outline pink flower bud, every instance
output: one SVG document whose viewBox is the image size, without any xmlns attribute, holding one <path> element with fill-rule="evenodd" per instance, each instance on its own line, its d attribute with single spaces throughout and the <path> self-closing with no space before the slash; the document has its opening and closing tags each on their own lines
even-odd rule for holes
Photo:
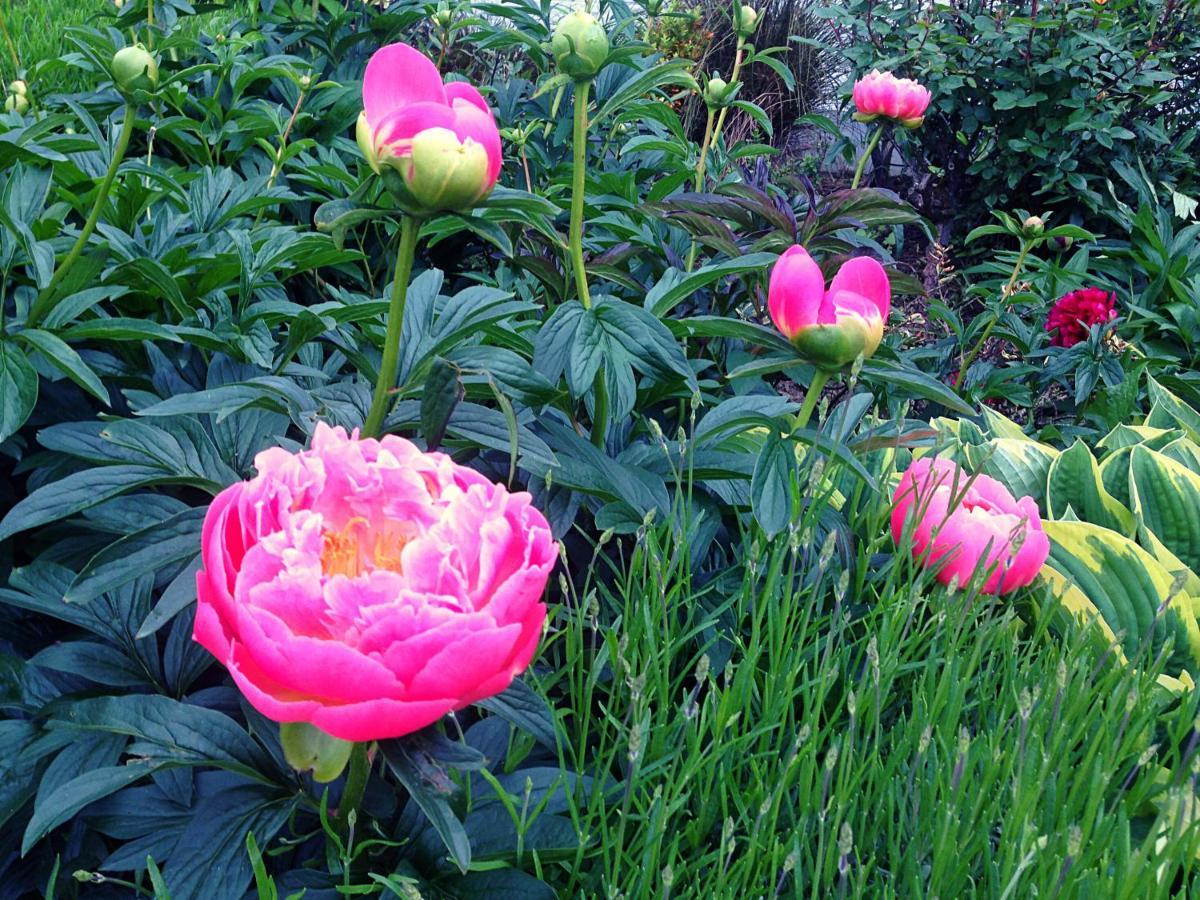
<svg viewBox="0 0 1200 900">
<path fill-rule="evenodd" d="M 377 50 L 367 65 L 363 86 L 364 109 L 355 132 L 366 160 L 377 173 L 386 165 L 399 172 L 407 189 L 404 199 L 418 212 L 467 209 L 486 197 L 498 179 L 502 161 L 500 136 L 492 111 L 476 88 L 463 82 L 444 83 L 433 62 L 407 44 L 395 43 Z M 436 134 L 417 141 L 426 132 L 437 130 Z M 454 183 L 448 188 L 442 181 L 448 176 Z"/>
<path fill-rule="evenodd" d="M 768 295 L 768 310 L 775 325 L 806 359 L 823 370 L 835 371 L 852 362 L 860 355 L 871 356 L 882 340 L 885 323 L 890 310 L 890 284 L 886 272 L 878 262 L 868 257 L 853 258 L 843 264 L 826 291 L 822 270 L 802 246 L 794 245 L 782 255 L 772 271 Z"/>
</svg>

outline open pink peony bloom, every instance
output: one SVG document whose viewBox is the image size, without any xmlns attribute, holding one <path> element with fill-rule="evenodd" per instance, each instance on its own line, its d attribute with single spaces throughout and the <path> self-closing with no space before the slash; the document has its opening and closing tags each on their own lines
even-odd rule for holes
<svg viewBox="0 0 1200 900">
<path fill-rule="evenodd" d="M 931 100 L 931 94 L 929 90 L 914 80 L 897 78 L 890 72 L 872 71 L 855 82 L 852 95 L 858 112 L 853 117 L 860 122 L 870 122 L 879 117 L 892 119 L 909 128 L 916 128 L 922 123 L 925 112 Z"/>
<path fill-rule="evenodd" d="M 878 347 L 890 309 L 890 283 L 886 272 L 878 262 L 868 257 L 854 257 L 842 265 L 826 291 L 822 270 L 802 246 L 794 245 L 781 255 L 771 273 L 768 296 L 768 310 L 775 325 L 806 359 L 824 370 L 836 370 L 853 361 L 860 354 L 870 357 Z"/>
<path fill-rule="evenodd" d="M 981 591 L 988 594 L 1003 594 L 1032 583 L 1049 554 L 1049 541 L 1043 530 L 1036 502 L 1029 496 L 1016 500 L 1006 487 L 994 479 L 981 475 L 973 477 L 949 460 L 924 458 L 915 461 L 902 477 L 895 494 L 891 523 L 893 537 L 899 545 L 909 518 L 915 518 L 912 534 L 913 557 L 923 558 L 927 566 L 937 566 L 937 579 L 947 585 L 954 579 L 964 586 L 977 571 L 992 570 Z"/>
<path fill-rule="evenodd" d="M 501 139 L 491 110 L 477 88 L 462 82 L 444 83 L 436 67 L 426 56 L 404 43 L 395 43 L 382 47 L 371 58 L 364 73 L 363 92 L 364 109 L 359 119 L 357 131 L 359 145 L 371 166 L 378 172 L 385 166 L 395 167 L 418 205 L 430 210 L 467 208 L 482 199 L 495 186 L 502 164 Z"/>
<path fill-rule="evenodd" d="M 558 549 L 546 521 L 525 493 L 514 494 L 440 453 L 425 453 L 399 436 L 361 440 L 322 424 L 315 430 L 311 449 L 294 454 L 278 448 L 259 453 L 257 478 L 231 486 L 215 498 L 204 522 L 194 637 L 227 667 L 254 708 L 279 722 L 307 722 L 344 741 L 362 741 L 399 736 L 425 727 L 447 713 L 505 690 L 534 654 L 546 613 L 541 597 Z"/>
</svg>

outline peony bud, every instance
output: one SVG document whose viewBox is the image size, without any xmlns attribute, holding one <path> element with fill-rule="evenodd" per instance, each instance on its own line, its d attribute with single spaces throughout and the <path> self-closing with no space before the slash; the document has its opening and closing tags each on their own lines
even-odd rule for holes
<svg viewBox="0 0 1200 900">
<path fill-rule="evenodd" d="M 737 37 L 746 39 L 752 36 L 758 24 L 758 12 L 752 7 L 748 5 L 741 5 L 737 11 L 734 24 Z"/>
<path fill-rule="evenodd" d="M 138 44 L 121 49 L 113 56 L 112 67 L 114 81 L 120 90 L 127 94 L 138 90 L 151 91 L 157 86 L 159 78 L 158 66 L 154 58 L 145 48 Z"/>
<path fill-rule="evenodd" d="M 444 128 L 428 128 L 412 138 L 410 154 L 406 157 L 386 156 L 379 162 L 390 165 L 398 171 L 412 200 L 424 211 L 450 211 L 468 209 L 481 200 L 490 188 L 488 177 L 488 155 L 483 145 L 468 138 L 462 142 L 451 130 Z"/>
<path fill-rule="evenodd" d="M 22 114 L 28 110 L 29 106 L 27 83 L 21 80 L 16 80 L 8 84 L 4 108 L 6 112 L 16 112 Z"/>
<path fill-rule="evenodd" d="M 551 49 L 560 72 L 576 79 L 586 80 L 592 78 L 603 66 L 609 54 L 609 41 L 606 33 L 594 16 L 582 11 L 576 11 L 564 17 L 555 29 L 551 42 Z"/>
<path fill-rule="evenodd" d="M 1044 220 L 1037 216 L 1029 216 L 1023 223 L 1023 232 L 1026 237 L 1035 237 L 1039 236 L 1043 233 L 1045 226 Z"/>
<path fill-rule="evenodd" d="M 377 174 L 381 172 L 378 158 L 375 150 L 373 133 L 366 114 L 365 109 L 358 118 L 356 125 L 356 139 L 361 152 L 372 170 Z"/>
<path fill-rule="evenodd" d="M 708 79 L 703 95 L 706 104 L 710 107 L 718 109 L 727 105 L 732 93 L 729 84 L 717 74 Z"/>
<path fill-rule="evenodd" d="M 432 20 L 435 26 L 443 31 L 448 31 L 453 23 L 453 16 L 452 12 L 446 3 L 440 3 L 432 16 Z"/>
<path fill-rule="evenodd" d="M 1059 235 L 1050 239 L 1051 246 L 1057 251 L 1064 252 L 1070 249 L 1073 245 L 1073 238 L 1067 235 Z"/>
<path fill-rule="evenodd" d="M 285 759 L 292 768 L 300 772 L 312 770 L 315 781 L 323 783 L 332 782 L 340 776 L 348 761 L 354 744 L 332 736 L 307 722 L 288 722 L 280 724 L 280 737 Z"/>
</svg>

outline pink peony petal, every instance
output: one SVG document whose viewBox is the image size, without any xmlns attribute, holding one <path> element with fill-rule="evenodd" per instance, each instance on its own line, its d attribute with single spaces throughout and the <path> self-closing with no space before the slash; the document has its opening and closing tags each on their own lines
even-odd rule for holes
<svg viewBox="0 0 1200 900">
<path fill-rule="evenodd" d="M 883 266 L 873 258 L 861 256 L 850 259 L 843 264 L 832 280 L 829 291 L 832 294 L 845 291 L 867 298 L 875 304 L 882 320 L 886 323 L 890 312 L 891 291 L 889 278 Z"/>
<path fill-rule="evenodd" d="M 441 77 L 432 61 L 418 51 L 403 43 L 395 43 L 383 47 L 374 53 L 365 70 L 363 82 L 363 101 L 368 121 L 376 129 L 383 120 L 397 111 L 417 103 L 433 103 L 445 105 L 447 100 Z"/>
<path fill-rule="evenodd" d="M 457 118 L 453 109 L 447 105 L 433 102 L 419 102 L 395 110 L 380 119 L 374 130 L 374 141 L 376 152 L 383 156 L 407 156 L 410 151 L 409 145 L 414 137 L 423 131 L 433 128 L 453 129 Z"/>
<path fill-rule="evenodd" d="M 783 253 L 772 269 L 768 293 L 768 310 L 774 324 L 785 337 L 792 339 L 802 328 L 818 323 L 825 296 L 824 277 L 819 266 L 801 245 L 795 245 Z"/>
</svg>

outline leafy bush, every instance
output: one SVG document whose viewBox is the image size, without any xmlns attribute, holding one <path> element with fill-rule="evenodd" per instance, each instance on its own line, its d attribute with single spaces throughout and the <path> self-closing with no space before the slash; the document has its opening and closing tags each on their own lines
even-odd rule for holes
<svg viewBox="0 0 1200 900">
<path fill-rule="evenodd" d="M 1114 174 L 1145 170 L 1153 184 L 1165 183 L 1185 195 L 1196 196 L 1195 118 L 1179 111 L 1197 108 L 1196 80 L 1191 66 L 1200 50 L 1196 4 L 1162 0 L 1148 2 L 1075 3 L 1034 1 L 1016 6 L 985 1 L 880 4 L 872 0 L 854 0 L 824 9 L 838 27 L 842 49 L 857 73 L 873 67 L 902 69 L 932 89 L 935 112 L 904 150 L 926 181 L 905 191 L 926 215 L 939 222 L 952 220 L 965 232 L 992 210 L 1022 204 L 1056 209 L 1093 227 L 1123 184 Z"/>
</svg>

